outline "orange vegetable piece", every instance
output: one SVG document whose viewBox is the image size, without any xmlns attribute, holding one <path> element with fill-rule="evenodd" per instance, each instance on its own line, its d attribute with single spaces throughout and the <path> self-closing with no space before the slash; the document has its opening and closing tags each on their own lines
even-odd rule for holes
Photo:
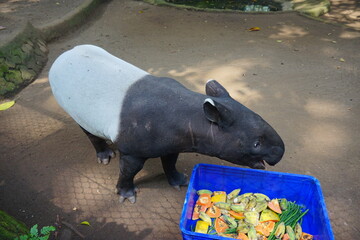
<svg viewBox="0 0 360 240">
<path fill-rule="evenodd" d="M 313 240 L 314 239 L 313 235 L 306 233 L 303 232 L 302 235 L 301 240 Z"/>
<path fill-rule="evenodd" d="M 245 218 L 244 214 L 241 212 L 237 212 L 230 210 L 229 213 L 231 216 L 238 220 L 243 219 Z"/>
<path fill-rule="evenodd" d="M 282 212 L 278 199 L 274 199 L 272 200 L 268 203 L 268 207 L 273 211 L 279 214 L 283 213 Z"/>
<path fill-rule="evenodd" d="M 217 233 L 223 233 L 230 227 L 225 223 L 227 222 L 223 221 L 219 216 L 217 219 L 216 217 L 215 224 L 215 229 Z"/>
<path fill-rule="evenodd" d="M 210 218 L 217 218 L 221 216 L 221 212 L 220 208 L 216 207 L 213 203 L 207 210 L 206 213 Z"/>
<path fill-rule="evenodd" d="M 276 222 L 274 221 L 269 221 L 264 223 L 263 223 L 266 227 L 270 234 L 274 229 L 275 225 Z"/>
<path fill-rule="evenodd" d="M 283 236 L 282 240 L 289 240 L 290 238 L 289 234 L 287 233 L 286 232 Z"/>
<path fill-rule="evenodd" d="M 197 204 L 202 205 L 208 207 L 212 206 L 211 205 L 211 195 L 207 193 L 204 193 L 200 195 L 198 201 L 197 199 Z"/>
<path fill-rule="evenodd" d="M 243 233 L 239 232 L 237 238 L 235 239 L 245 240 L 249 240 L 249 239 L 245 233 Z"/>
<path fill-rule="evenodd" d="M 206 206 L 198 204 L 196 204 L 194 208 L 193 214 L 192 216 L 192 220 L 198 220 L 199 218 L 200 211 L 201 212 L 205 212 L 207 208 Z"/>
<path fill-rule="evenodd" d="M 275 226 L 275 222 L 273 221 L 266 221 L 268 222 L 263 222 L 259 224 L 255 227 L 255 230 L 262 235 L 266 236 L 267 238 L 273 230 Z"/>
</svg>

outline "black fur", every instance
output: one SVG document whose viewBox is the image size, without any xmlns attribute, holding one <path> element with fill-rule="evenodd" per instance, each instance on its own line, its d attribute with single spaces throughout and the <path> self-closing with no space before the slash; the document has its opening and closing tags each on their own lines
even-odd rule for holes
<svg viewBox="0 0 360 240">
<path fill-rule="evenodd" d="M 150 158 L 161 157 L 164 170 L 171 186 L 179 186 L 187 183 L 185 176 L 177 171 L 175 167 L 177 157 L 180 152 L 196 152 L 207 155 L 218 157 L 236 164 L 257 168 L 265 168 L 263 160 L 272 165 L 276 164 L 282 158 L 284 151 L 284 143 L 274 129 L 258 115 L 230 97 L 227 91 L 217 82 L 213 80 L 208 82 L 206 86 L 207 95 L 200 94 L 189 90 L 175 80 L 168 78 L 160 78 L 149 75 L 133 84 L 128 91 L 123 102 L 120 124 L 120 131 L 116 144 L 121 153 L 120 160 L 120 174 L 118 188 L 120 195 L 124 198 L 134 197 L 135 191 L 133 179 L 137 172 L 141 170 L 146 159 Z"/>
</svg>

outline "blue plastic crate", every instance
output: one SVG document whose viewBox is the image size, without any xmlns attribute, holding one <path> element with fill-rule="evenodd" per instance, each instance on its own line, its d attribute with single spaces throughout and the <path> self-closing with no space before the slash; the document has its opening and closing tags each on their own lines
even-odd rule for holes
<svg viewBox="0 0 360 240">
<path fill-rule="evenodd" d="M 222 237 L 192 232 L 191 229 L 195 227 L 196 222 L 191 219 L 194 206 L 198 197 L 196 191 L 202 189 L 208 189 L 212 191 L 224 191 L 229 192 L 237 188 L 241 188 L 241 193 L 252 192 L 257 192 L 265 194 L 272 198 L 285 198 L 291 201 L 296 201 L 296 203 L 305 205 L 310 210 L 303 219 L 302 227 L 304 232 L 312 234 L 316 240 L 334 240 L 334 238 L 319 181 L 315 178 L 311 176 L 267 171 L 205 164 L 197 164 L 193 170 L 185 200 L 180 221 L 180 228 L 182 232 L 183 239 L 230 239 Z"/>
</svg>

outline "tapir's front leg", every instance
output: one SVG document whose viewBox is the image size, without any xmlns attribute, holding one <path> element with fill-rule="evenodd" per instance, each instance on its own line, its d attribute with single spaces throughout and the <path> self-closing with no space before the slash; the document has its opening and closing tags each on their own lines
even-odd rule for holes
<svg viewBox="0 0 360 240">
<path fill-rule="evenodd" d="M 81 128 L 88 137 L 95 149 L 96 150 L 97 158 L 98 163 L 101 163 L 106 165 L 109 164 L 110 160 L 115 157 L 115 153 L 114 152 L 109 146 L 104 139 L 98 137 L 93 135 L 81 127 Z"/>
<path fill-rule="evenodd" d="M 133 181 L 136 174 L 142 169 L 146 159 L 142 158 L 135 157 L 127 155 L 121 155 L 120 158 L 120 174 L 117 185 L 118 194 L 120 195 L 120 199 L 119 200 L 121 203 L 125 201 L 125 199 L 128 199 L 131 203 L 135 203 L 136 199 L 135 192 L 136 191 L 135 186 Z"/>
<path fill-rule="evenodd" d="M 177 159 L 179 154 L 177 153 L 175 154 L 171 154 L 164 156 L 161 157 L 161 159 L 164 171 L 167 177 L 169 184 L 175 188 L 179 190 L 180 190 L 180 186 L 184 186 L 188 185 L 188 179 L 186 175 L 177 171 L 176 166 Z"/>
</svg>

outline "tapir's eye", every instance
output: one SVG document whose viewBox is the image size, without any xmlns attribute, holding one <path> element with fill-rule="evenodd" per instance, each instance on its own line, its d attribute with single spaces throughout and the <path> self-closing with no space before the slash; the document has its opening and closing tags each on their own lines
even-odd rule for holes
<svg viewBox="0 0 360 240">
<path fill-rule="evenodd" d="M 260 147 L 261 143 L 260 141 L 256 141 L 254 144 L 254 148 L 256 148 Z"/>
</svg>

